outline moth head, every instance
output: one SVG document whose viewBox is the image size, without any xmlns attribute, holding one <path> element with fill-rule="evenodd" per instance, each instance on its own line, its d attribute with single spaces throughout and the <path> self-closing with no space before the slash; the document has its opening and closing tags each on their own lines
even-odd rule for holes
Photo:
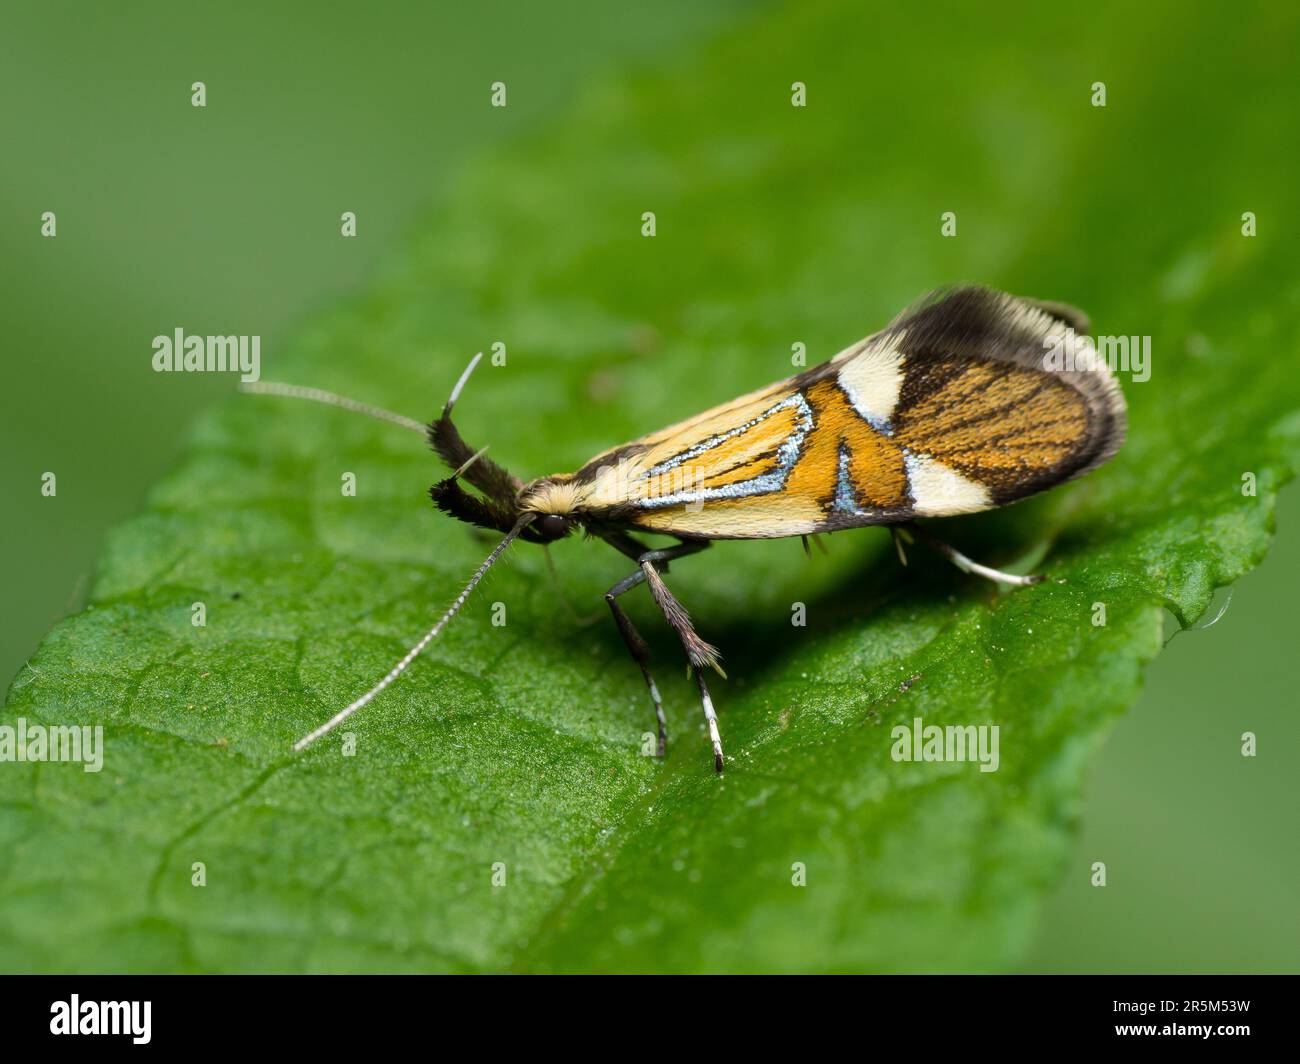
<svg viewBox="0 0 1300 1064">
<path fill-rule="evenodd" d="M 566 536 L 579 525 L 580 492 L 569 475 L 554 475 L 537 479 L 524 487 L 519 496 L 519 514 L 535 514 L 529 530 L 534 533 L 541 542 L 553 542 Z"/>
</svg>

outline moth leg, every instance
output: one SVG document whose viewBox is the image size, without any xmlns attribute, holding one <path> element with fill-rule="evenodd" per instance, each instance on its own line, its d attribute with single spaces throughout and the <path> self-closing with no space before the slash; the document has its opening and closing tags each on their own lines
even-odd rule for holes
<svg viewBox="0 0 1300 1064">
<path fill-rule="evenodd" d="M 687 542 L 668 549 L 647 551 L 638 558 L 638 563 L 655 601 L 669 624 L 678 635 L 691 665 L 712 667 L 726 677 L 718 663 L 720 652 L 701 638 L 695 631 L 686 610 L 663 582 L 660 566 L 669 561 L 706 549 L 708 542 Z"/>
<path fill-rule="evenodd" d="M 670 561 L 704 550 L 711 544 L 707 541 L 685 540 L 673 547 L 657 550 L 648 550 L 633 538 L 620 533 L 610 533 L 603 536 L 617 549 L 637 559 L 639 569 L 609 591 L 606 597 L 632 654 L 642 668 L 651 690 L 662 725 L 662 707 L 641 654 L 648 660 L 648 649 L 638 632 L 613 599 L 643 582 L 649 583 L 652 596 L 681 641 L 694 670 L 713 749 L 717 773 L 723 773 L 723 755 L 716 713 L 700 666 L 708 664 L 722 672 L 718 664 L 718 651 L 695 633 L 686 611 L 666 587 L 660 575 Z"/>
<path fill-rule="evenodd" d="M 1042 574 L 1018 575 L 1005 572 L 977 563 L 948 544 L 941 541 L 915 523 L 907 523 L 901 527 L 925 542 L 933 549 L 946 558 L 962 571 L 983 577 L 994 582 L 1014 587 L 1029 586 L 1042 582 L 1046 577 Z"/>
<path fill-rule="evenodd" d="M 908 565 L 908 561 L 905 549 L 905 544 L 910 543 L 911 539 L 909 533 L 900 526 L 893 524 L 890 528 L 891 535 L 901 565 L 905 567 Z"/>
<path fill-rule="evenodd" d="M 631 655 L 641 669 L 655 709 L 658 731 L 657 756 L 664 757 L 666 749 L 666 719 L 659 691 L 649 670 L 650 652 L 649 647 L 631 620 L 617 603 L 617 597 L 644 582 L 644 574 L 639 570 L 612 587 L 604 596 L 610 608 L 617 626 Z"/>
<path fill-rule="evenodd" d="M 718 662 L 719 651 L 696 634 L 686 610 L 663 582 L 658 566 L 665 562 L 704 549 L 709 545 L 707 541 L 682 542 L 675 547 L 657 551 L 648 551 L 641 555 L 638 562 L 653 597 L 669 624 L 679 636 L 693 670 L 699 690 L 714 757 L 716 773 L 722 774 L 724 770 L 724 758 L 717 717 L 703 673 L 703 666 L 711 666 L 725 676 Z"/>
<path fill-rule="evenodd" d="M 724 771 L 724 761 L 719 728 L 715 710 L 702 671 L 698 667 L 694 671 L 700 693 L 714 755 L 716 773 L 721 776 Z"/>
</svg>

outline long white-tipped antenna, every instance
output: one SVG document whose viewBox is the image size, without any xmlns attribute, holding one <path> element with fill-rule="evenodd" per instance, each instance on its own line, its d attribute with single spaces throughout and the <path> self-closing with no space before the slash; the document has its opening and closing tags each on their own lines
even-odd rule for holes
<svg viewBox="0 0 1300 1064">
<path fill-rule="evenodd" d="M 450 413 L 468 380 L 483 356 L 483 352 L 478 352 L 472 359 L 456 383 L 443 409 L 443 415 Z"/>
<path fill-rule="evenodd" d="M 276 382 L 259 382 L 242 382 L 239 387 L 241 391 L 253 394 L 266 394 L 308 400 L 356 412 L 409 429 L 424 436 L 428 426 L 416 420 L 397 413 L 320 389 Z M 456 391 L 464 384 L 464 375 Z"/>
<path fill-rule="evenodd" d="M 332 730 L 357 711 L 365 706 L 396 680 L 457 613 L 481 579 L 508 547 L 534 518 L 534 514 L 525 514 L 498 545 L 490 553 L 455 600 L 438 621 L 375 686 L 336 714 L 325 723 L 296 742 L 292 750 L 299 752 Z"/>
</svg>

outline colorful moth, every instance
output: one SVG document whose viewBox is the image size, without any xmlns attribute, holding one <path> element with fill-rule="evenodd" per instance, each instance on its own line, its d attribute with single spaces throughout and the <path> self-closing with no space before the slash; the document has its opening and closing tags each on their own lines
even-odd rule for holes
<svg viewBox="0 0 1300 1064">
<path fill-rule="evenodd" d="M 617 600 L 643 582 L 682 644 L 697 683 L 718 774 L 725 769 L 721 735 L 704 671 L 718 666 L 719 652 L 696 633 L 687 612 L 662 579 L 671 561 L 706 549 L 713 540 L 800 537 L 869 525 L 886 525 L 918 535 L 965 571 L 1014 586 L 1035 583 L 1042 577 L 1012 575 L 975 563 L 914 524 L 914 518 L 967 514 L 1006 505 L 1081 475 L 1114 456 L 1124 438 L 1127 412 L 1117 381 L 1086 338 L 1088 319 L 1067 305 L 1027 300 L 979 287 L 961 287 L 930 294 L 887 327 L 814 368 L 597 456 L 575 473 L 553 474 L 525 483 L 465 443 L 451 419 L 452 409 L 481 354 L 466 368 L 438 419 L 429 425 L 321 391 L 271 383 L 245 385 L 251 391 L 307 398 L 356 410 L 420 431 L 454 472 L 429 490 L 436 507 L 460 521 L 505 534 L 445 613 L 378 684 L 296 744 L 298 751 L 334 728 L 391 684 L 441 631 L 510 543 L 518 539 L 547 545 L 580 529 L 633 559 L 637 567 L 604 596 L 620 632 L 644 677 L 658 720 L 658 754 L 664 753 L 666 730 L 662 699 L 649 670 L 649 648 Z M 652 550 L 635 533 L 674 537 L 676 545 Z"/>
</svg>

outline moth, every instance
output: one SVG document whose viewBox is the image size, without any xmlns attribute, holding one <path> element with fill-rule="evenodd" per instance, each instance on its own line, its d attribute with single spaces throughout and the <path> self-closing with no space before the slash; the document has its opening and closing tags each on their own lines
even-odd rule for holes
<svg viewBox="0 0 1300 1064">
<path fill-rule="evenodd" d="M 720 651 L 698 635 L 688 613 L 663 579 L 671 562 L 707 549 L 713 541 L 806 537 L 878 524 L 920 538 L 963 570 L 1003 584 L 1023 587 L 1043 577 L 1008 574 L 973 561 L 916 524 L 916 519 L 968 514 L 1008 505 L 1085 473 L 1114 456 L 1126 432 L 1126 408 L 1117 380 L 1090 343 L 1086 316 L 1065 304 L 1034 301 L 979 287 L 965 286 L 931 293 L 882 330 L 850 346 L 823 364 L 598 455 L 577 470 L 523 481 L 466 443 L 452 420 L 453 410 L 482 353 L 462 373 L 437 419 L 427 424 L 321 390 L 268 382 L 244 384 L 244 390 L 313 400 L 368 414 L 419 432 L 453 472 L 429 489 L 435 507 L 461 522 L 504 534 L 444 613 L 378 683 L 294 745 L 300 751 L 332 730 L 392 684 L 449 623 L 490 568 L 516 539 L 546 545 L 580 530 L 630 558 L 635 568 L 604 595 L 612 617 L 645 682 L 657 720 L 659 756 L 666 750 L 666 723 L 661 695 L 650 670 L 650 648 L 621 606 L 620 597 L 643 584 L 680 641 L 699 693 L 717 773 L 725 771 L 722 740 L 705 670 L 720 669 Z M 637 534 L 667 535 L 674 544 L 652 549 Z"/>
</svg>

